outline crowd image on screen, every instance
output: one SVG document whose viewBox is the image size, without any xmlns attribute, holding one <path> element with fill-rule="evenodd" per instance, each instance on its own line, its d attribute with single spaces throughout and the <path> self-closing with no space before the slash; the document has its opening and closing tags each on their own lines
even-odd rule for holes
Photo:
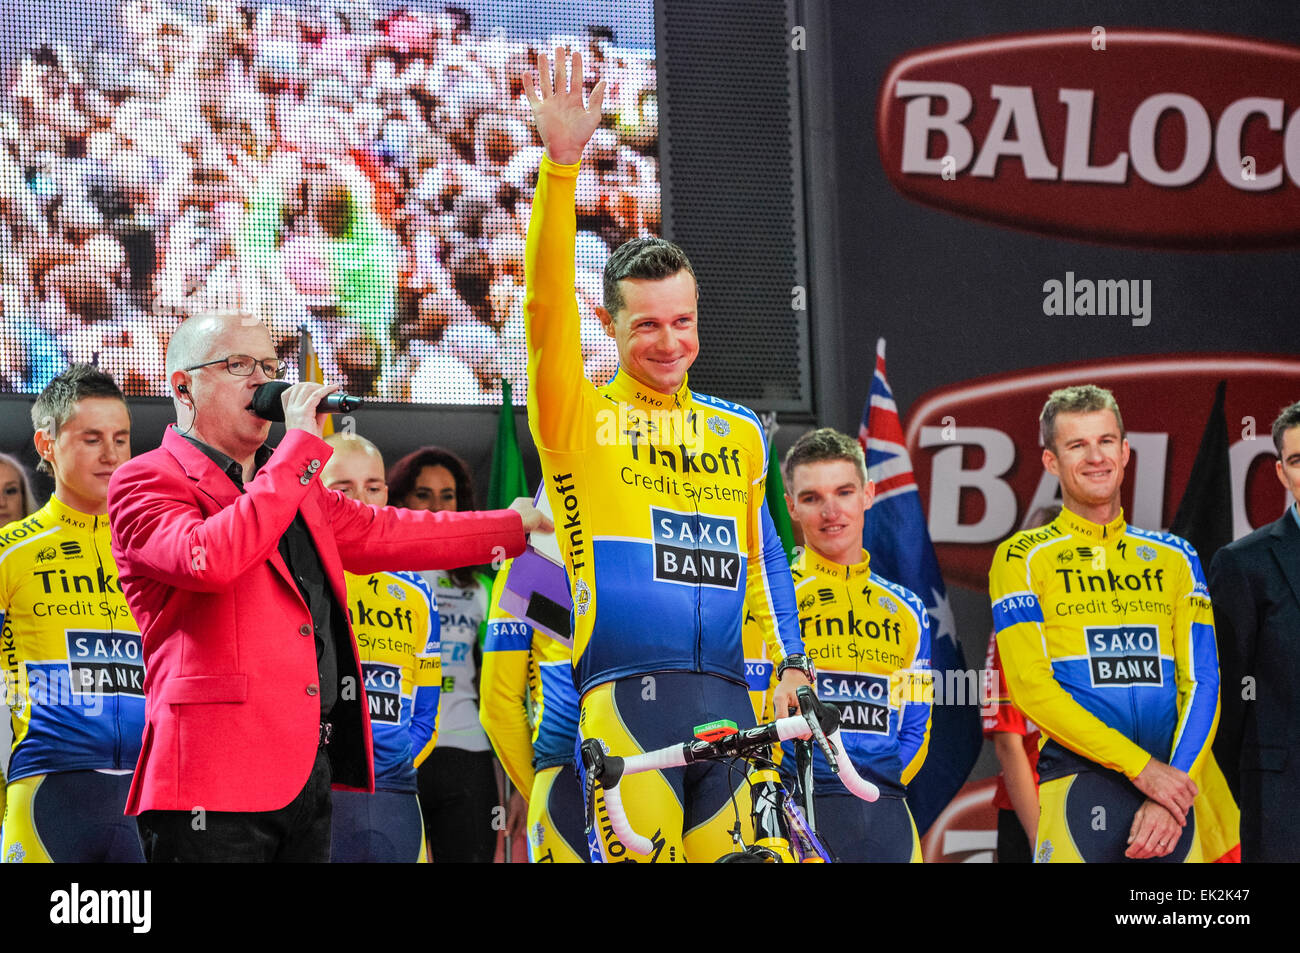
<svg viewBox="0 0 1300 953">
<path fill-rule="evenodd" d="M 527 24 L 488 28 L 456 6 L 382 13 L 363 1 L 293 6 L 213 0 L 201 8 L 133 0 L 109 6 L 121 41 L 76 44 L 10 35 L 0 42 L 18 45 L 0 100 L 0 288 L 0 391 L 37 392 L 70 361 L 95 362 L 133 396 L 165 396 L 163 357 L 166 339 L 185 316 L 218 310 L 246 312 L 266 320 L 282 357 L 293 356 L 303 328 L 309 332 L 326 380 L 379 399 L 439 403 L 495 403 L 504 376 L 520 397 L 527 387 L 523 316 L 524 239 L 540 149 L 519 79 L 540 51 L 560 43 L 576 48 L 608 84 L 603 124 L 587 154 L 579 182 L 577 287 L 587 375 L 602 383 L 616 367 L 616 352 L 593 313 L 601 298 L 600 270 L 610 251 L 632 236 L 660 233 L 656 82 L 653 50 L 621 46 L 612 30 L 590 23 L 573 35 L 517 37 Z"/>
</svg>

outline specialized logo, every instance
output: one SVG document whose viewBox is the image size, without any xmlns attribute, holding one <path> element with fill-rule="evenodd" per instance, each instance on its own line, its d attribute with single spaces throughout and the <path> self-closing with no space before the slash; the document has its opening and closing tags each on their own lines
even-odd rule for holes
<svg viewBox="0 0 1300 953">
<path fill-rule="evenodd" d="M 143 696 L 144 672 L 141 637 L 138 633 L 103 631 L 67 630 L 66 636 L 72 696 L 104 695 L 117 694 Z"/>
<path fill-rule="evenodd" d="M 1133 685 L 1159 686 L 1163 684 L 1158 628 L 1154 626 L 1122 626 L 1091 626 L 1084 629 L 1090 666 L 1091 684 L 1095 687 L 1125 687 Z"/>
<path fill-rule="evenodd" d="M 1224 408 L 1228 431 L 1234 539 L 1278 518 L 1278 482 L 1260 478 L 1258 460 L 1265 458 L 1270 472 L 1276 457 L 1268 430 L 1279 393 L 1300 393 L 1300 357 L 1223 353 L 1194 353 L 1164 356 L 1139 356 L 1045 366 L 955 383 L 922 395 L 906 418 L 904 439 L 944 580 L 983 590 L 997 545 L 1014 535 L 1015 541 L 1003 554 L 1008 561 L 1022 563 L 1035 548 L 1060 536 L 1051 525 L 1016 533 L 1027 517 L 1039 508 L 1061 503 L 1058 479 L 1042 468 L 1038 420 L 1046 395 L 1056 388 L 1087 381 L 1118 393 L 1132 453 L 1120 494 L 1125 516 L 1130 526 L 1154 529 L 1170 525 L 1192 472 L 1204 425 L 1219 379 L 1228 380 Z M 1053 566 L 1090 569 L 1069 546 L 1088 541 L 1080 537 L 1052 549 Z M 1130 553 L 1145 544 L 1160 554 L 1158 559 L 1141 562 L 1143 567 L 1161 566 L 1171 552 L 1151 539 L 1132 539 Z M 1124 394 L 1141 394 L 1140 399 L 1123 400 Z"/>
<path fill-rule="evenodd" d="M 735 518 L 696 513 L 686 513 L 658 507 L 650 507 L 654 556 L 654 578 L 658 581 L 738 590 L 742 580 L 741 564 Z"/>
<path fill-rule="evenodd" d="M 878 144 L 885 169 L 894 186 L 909 198 L 953 212 L 1048 235 L 1125 245 L 1213 249 L 1295 246 L 1300 236 L 1300 48 L 1223 35 L 1165 30 L 1107 29 L 1101 40 L 1090 30 L 1078 29 L 998 38 L 980 38 L 910 53 L 893 65 L 879 93 Z"/>
<path fill-rule="evenodd" d="M 841 725 L 844 730 L 883 734 L 888 734 L 890 709 L 890 681 L 888 676 L 864 673 L 847 673 L 823 671 L 817 673 L 817 693 L 820 700 L 832 702 L 839 706 L 841 713 Z"/>
<path fill-rule="evenodd" d="M 361 665 L 371 721 L 399 725 L 401 716 L 401 671 L 398 666 L 375 662 L 362 662 Z"/>
</svg>

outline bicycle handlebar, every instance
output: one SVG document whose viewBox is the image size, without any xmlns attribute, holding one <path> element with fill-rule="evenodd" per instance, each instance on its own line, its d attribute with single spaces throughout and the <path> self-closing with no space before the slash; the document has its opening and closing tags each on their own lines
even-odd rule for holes
<svg viewBox="0 0 1300 953">
<path fill-rule="evenodd" d="M 829 749 L 828 761 L 848 790 L 865 801 L 873 802 L 880 796 L 877 786 L 860 776 L 845 752 L 839 733 L 839 712 L 833 705 L 820 703 L 809 692 L 800 698 L 802 714 L 786 717 L 764 725 L 742 731 L 714 742 L 699 741 L 675 745 L 629 757 L 619 757 L 606 754 L 596 739 L 587 739 L 580 748 L 592 792 L 597 781 L 604 787 L 606 811 L 615 835 L 622 844 L 639 855 L 650 855 L 654 842 L 632 830 L 624 809 L 618 785 L 624 775 L 684 766 L 699 761 L 742 757 L 752 751 L 774 742 L 823 736 L 824 750 Z"/>
</svg>

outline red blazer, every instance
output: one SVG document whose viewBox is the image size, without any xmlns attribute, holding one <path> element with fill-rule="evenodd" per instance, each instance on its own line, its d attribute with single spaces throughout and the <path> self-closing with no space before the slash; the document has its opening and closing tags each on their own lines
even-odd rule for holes
<svg viewBox="0 0 1300 953">
<path fill-rule="evenodd" d="M 121 465 L 109 484 L 108 507 L 121 588 L 142 634 L 145 669 L 146 722 L 141 752 L 125 810 L 129 815 L 148 810 L 264 811 L 285 807 L 304 787 L 317 753 L 320 716 L 315 642 L 308 609 L 277 548 L 280 537 L 301 510 L 340 608 L 347 606 L 343 569 L 362 574 L 384 570 L 449 568 L 521 553 L 526 539 L 516 512 L 438 513 L 366 506 L 323 488 L 318 473 L 333 452 L 329 445 L 302 430 L 290 430 L 242 494 L 207 456 L 168 426 L 161 447 Z M 337 788 L 374 791 L 371 733 L 355 639 L 349 626 L 338 660 L 340 679 L 352 674 L 357 691 L 342 690 L 331 716 L 335 731 L 328 749 Z"/>
</svg>

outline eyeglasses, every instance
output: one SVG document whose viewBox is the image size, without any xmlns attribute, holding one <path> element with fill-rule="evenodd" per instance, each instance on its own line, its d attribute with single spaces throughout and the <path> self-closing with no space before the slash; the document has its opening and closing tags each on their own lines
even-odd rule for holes
<svg viewBox="0 0 1300 953">
<path fill-rule="evenodd" d="M 213 365 L 224 364 L 227 371 L 232 375 L 242 377 L 252 376 L 256 367 L 260 366 L 268 379 L 277 380 L 281 379 L 287 374 L 287 364 L 280 360 L 258 360 L 248 355 L 236 354 L 189 367 L 182 370 L 189 371 Z"/>
</svg>

